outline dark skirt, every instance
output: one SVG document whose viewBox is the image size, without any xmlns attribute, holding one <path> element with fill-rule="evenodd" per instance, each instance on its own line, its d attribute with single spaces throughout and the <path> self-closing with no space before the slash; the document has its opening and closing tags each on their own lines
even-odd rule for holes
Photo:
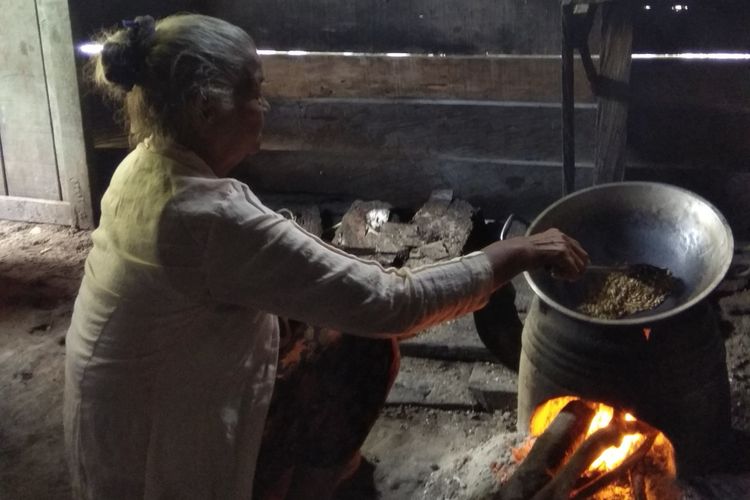
<svg viewBox="0 0 750 500">
<path fill-rule="evenodd" d="M 254 498 L 267 498 L 290 481 L 296 467 L 301 466 L 324 469 L 344 466 L 356 456 L 377 418 L 398 371 L 399 363 L 399 351 L 396 339 L 373 339 L 347 335 L 328 329 L 313 327 L 294 321 L 280 320 L 281 336 L 277 376 L 256 468 Z"/>
</svg>

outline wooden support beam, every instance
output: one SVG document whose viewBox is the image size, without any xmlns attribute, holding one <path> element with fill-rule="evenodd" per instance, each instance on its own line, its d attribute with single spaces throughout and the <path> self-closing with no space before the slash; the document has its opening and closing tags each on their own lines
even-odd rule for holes
<svg viewBox="0 0 750 500">
<path fill-rule="evenodd" d="M 62 200 L 70 203 L 73 209 L 74 223 L 77 227 L 90 228 L 94 226 L 92 202 L 90 190 L 88 162 L 83 130 L 76 63 L 74 59 L 73 41 L 67 0 L 36 0 L 38 13 L 39 33 L 44 60 L 44 65 L 49 103 L 50 122 Z"/>
<path fill-rule="evenodd" d="M 597 125 L 594 184 L 622 181 L 625 177 L 625 162 L 627 131 L 628 105 L 629 95 L 608 95 L 599 98 L 599 104 L 597 116 Z M 599 76 L 601 81 L 615 83 L 618 87 L 629 84 L 633 38 L 633 22 L 634 2 L 628 0 L 603 4 L 602 41 Z"/>
</svg>

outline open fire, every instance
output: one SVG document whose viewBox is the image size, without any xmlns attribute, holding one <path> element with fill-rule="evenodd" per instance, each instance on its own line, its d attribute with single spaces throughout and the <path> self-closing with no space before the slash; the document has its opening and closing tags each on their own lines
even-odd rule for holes
<svg viewBox="0 0 750 500">
<path fill-rule="evenodd" d="M 637 432 L 624 435 L 620 444 L 608 448 L 597 457 L 588 468 L 589 472 L 603 472 L 610 471 L 621 465 L 624 460 L 638 449 L 648 437 L 642 433 Z M 569 397 L 556 398 L 548 401 L 539 407 L 532 416 L 530 426 L 530 434 L 534 437 L 541 435 L 549 426 L 553 420 L 565 406 L 569 402 L 579 398 Z M 607 427 L 611 423 L 615 413 L 615 409 L 602 403 L 589 403 L 595 407 L 595 414 L 586 432 L 585 438 L 590 437 L 596 431 Z M 657 431 L 652 446 L 652 450 L 657 451 L 669 465 L 672 472 L 674 472 L 674 452 L 670 443 L 663 433 Z M 623 413 L 623 419 L 628 422 L 636 422 L 635 417 L 628 413 Z"/>
<path fill-rule="evenodd" d="M 668 499 L 674 497 L 674 480 L 676 471 L 673 447 L 664 434 L 626 412 L 601 403 L 584 401 L 574 397 L 560 397 L 545 402 L 533 413 L 530 424 L 530 438 L 524 446 L 514 451 L 514 457 L 521 463 L 515 473 L 503 483 L 499 499 L 523 498 L 536 500 L 566 498 L 577 499 Z"/>
</svg>

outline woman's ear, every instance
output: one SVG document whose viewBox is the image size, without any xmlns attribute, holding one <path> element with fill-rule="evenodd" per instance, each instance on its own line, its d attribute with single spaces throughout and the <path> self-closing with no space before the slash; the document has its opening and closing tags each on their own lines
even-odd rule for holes
<svg viewBox="0 0 750 500">
<path fill-rule="evenodd" d="M 212 102 L 204 96 L 200 95 L 197 100 L 196 106 L 199 111 L 198 115 L 204 124 L 213 124 L 216 118 L 217 113 L 216 111 L 216 107 L 213 102 Z"/>
<path fill-rule="evenodd" d="M 204 89 L 196 89 L 188 98 L 187 107 L 192 110 L 192 115 L 198 120 L 197 126 L 209 122 L 213 122 L 215 119 L 214 103 L 207 93 Z"/>
</svg>

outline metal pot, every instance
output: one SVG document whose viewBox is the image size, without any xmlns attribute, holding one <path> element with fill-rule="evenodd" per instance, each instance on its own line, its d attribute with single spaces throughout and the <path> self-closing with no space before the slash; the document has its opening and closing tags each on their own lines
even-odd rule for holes
<svg viewBox="0 0 750 500">
<path fill-rule="evenodd" d="M 566 196 L 542 212 L 526 231 L 530 235 L 555 226 L 580 241 L 595 264 L 608 265 L 645 263 L 669 269 L 682 284 L 667 301 L 654 310 L 618 319 L 597 319 L 574 310 L 588 285 L 587 278 L 571 283 L 552 278 L 546 270 L 525 274 L 536 296 L 524 323 L 519 371 L 518 429 L 525 430 L 533 410 L 549 398 L 574 395 L 624 408 L 663 431 L 676 447 L 678 472 L 682 477 L 722 469 L 723 455 L 730 438 L 729 389 L 723 341 L 713 309 L 705 299 L 727 273 L 733 253 L 733 235 L 723 216 L 708 202 L 689 191 L 662 183 L 630 182 L 595 186 Z"/>
<path fill-rule="evenodd" d="M 537 233 L 555 227 L 578 240 L 590 255 L 592 264 L 607 265 L 646 263 L 670 270 L 680 285 L 662 305 L 650 311 L 618 319 L 596 319 L 575 310 L 589 286 L 588 277 L 572 283 L 555 279 L 543 270 L 524 274 L 534 292 L 545 302 L 564 315 L 583 321 L 604 325 L 624 326 L 663 320 L 679 314 L 701 301 L 720 283 L 730 266 L 733 253 L 733 238 L 731 230 L 722 214 L 707 201 L 690 191 L 666 184 L 643 182 L 623 182 L 599 185 L 570 194 L 548 207 L 529 226 L 527 234 Z"/>
</svg>

